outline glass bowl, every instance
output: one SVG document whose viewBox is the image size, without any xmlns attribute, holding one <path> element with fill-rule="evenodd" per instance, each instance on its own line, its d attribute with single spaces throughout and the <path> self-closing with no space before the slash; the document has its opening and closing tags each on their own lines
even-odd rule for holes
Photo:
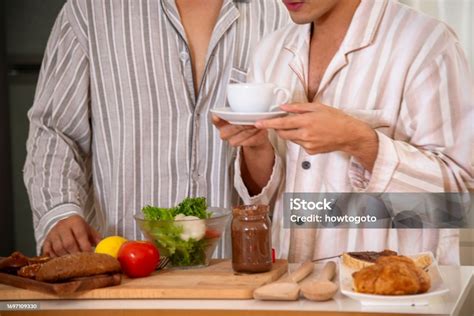
<svg viewBox="0 0 474 316">
<path fill-rule="evenodd" d="M 160 252 L 160 256 L 169 258 L 172 267 L 185 268 L 197 268 L 209 265 L 209 261 L 227 225 L 231 212 L 223 208 L 212 207 L 207 210 L 212 213 L 211 217 L 207 219 L 167 220 L 145 220 L 143 214 L 137 214 L 134 217 L 145 237 L 156 245 Z"/>
</svg>

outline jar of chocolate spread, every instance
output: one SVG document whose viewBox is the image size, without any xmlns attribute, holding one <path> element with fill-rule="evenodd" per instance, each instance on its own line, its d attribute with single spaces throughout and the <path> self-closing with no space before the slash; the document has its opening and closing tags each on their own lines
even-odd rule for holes
<svg viewBox="0 0 474 316">
<path fill-rule="evenodd" d="M 231 228 L 232 244 L 232 266 L 234 271 L 244 273 L 257 273 L 270 271 L 272 267 L 271 223 L 269 217 L 269 210 L 267 205 L 241 205 L 233 208 L 233 216 Z"/>
</svg>

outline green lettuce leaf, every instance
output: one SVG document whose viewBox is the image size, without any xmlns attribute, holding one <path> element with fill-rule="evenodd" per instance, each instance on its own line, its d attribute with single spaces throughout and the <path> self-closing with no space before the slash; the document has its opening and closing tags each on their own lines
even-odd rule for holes
<svg viewBox="0 0 474 316">
<path fill-rule="evenodd" d="M 147 220 L 153 221 L 162 220 L 174 220 L 175 212 L 175 208 L 161 208 L 148 205 L 142 208 L 142 213 L 144 214 L 144 218 Z"/>
<path fill-rule="evenodd" d="M 195 216 L 201 219 L 206 219 L 211 217 L 212 213 L 207 211 L 207 203 L 206 198 L 202 197 L 195 198 L 185 198 L 178 206 L 176 210 L 177 214 L 183 214 L 186 216 Z"/>
</svg>

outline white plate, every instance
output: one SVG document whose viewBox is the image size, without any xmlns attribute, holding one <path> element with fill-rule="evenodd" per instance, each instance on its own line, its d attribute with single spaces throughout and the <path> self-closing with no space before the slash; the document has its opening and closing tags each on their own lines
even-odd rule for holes
<svg viewBox="0 0 474 316">
<path fill-rule="evenodd" d="M 408 256 L 414 258 L 420 255 L 424 255 L 428 254 L 432 259 L 433 263 L 429 266 L 427 271 L 431 279 L 431 288 L 426 293 L 413 295 L 398 295 L 400 296 L 380 295 L 358 293 L 353 290 L 353 282 L 352 273 L 356 271 L 356 269 L 352 269 L 343 264 L 341 257 L 339 260 L 339 278 L 341 293 L 355 300 L 360 301 L 361 305 L 380 306 L 396 305 L 399 306 L 409 306 L 428 305 L 430 298 L 443 295 L 449 291 L 444 282 L 441 275 L 436 261 L 431 252 L 426 252 L 413 256 Z"/>
<path fill-rule="evenodd" d="M 220 118 L 227 121 L 232 124 L 237 125 L 253 125 L 259 120 L 269 119 L 272 118 L 281 117 L 287 115 L 288 113 L 284 111 L 279 111 L 256 113 L 249 113 L 233 112 L 230 107 L 222 107 L 220 108 L 211 109 L 210 112 L 214 114 Z"/>
</svg>

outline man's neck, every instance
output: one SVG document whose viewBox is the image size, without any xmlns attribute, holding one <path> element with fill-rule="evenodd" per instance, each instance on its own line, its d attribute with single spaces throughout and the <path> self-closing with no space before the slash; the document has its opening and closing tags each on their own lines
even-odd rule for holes
<svg viewBox="0 0 474 316">
<path fill-rule="evenodd" d="M 313 24 L 317 30 L 316 32 L 313 32 L 313 36 L 326 35 L 331 35 L 338 38 L 345 35 L 351 23 L 353 17 L 360 3 L 360 0 L 341 0 L 328 12 L 314 21 Z"/>
</svg>

